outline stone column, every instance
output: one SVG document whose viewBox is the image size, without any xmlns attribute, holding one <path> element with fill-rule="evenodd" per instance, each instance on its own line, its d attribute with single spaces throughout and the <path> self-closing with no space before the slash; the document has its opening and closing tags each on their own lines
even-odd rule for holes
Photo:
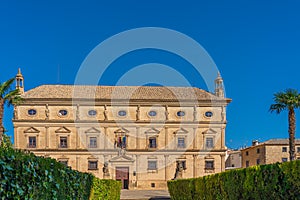
<svg viewBox="0 0 300 200">
<path fill-rule="evenodd" d="M 225 143 L 224 145 L 225 135 L 225 127 L 221 127 L 221 148 L 224 149 L 225 149 Z"/>
<path fill-rule="evenodd" d="M 197 132 L 196 134 L 197 128 L 193 128 L 193 149 L 197 149 L 198 148 L 197 143 Z"/>
<path fill-rule="evenodd" d="M 104 149 L 107 149 L 107 139 L 108 141 L 107 134 L 107 127 L 104 127 L 104 139 L 103 140 L 104 144 L 103 145 Z"/>
<path fill-rule="evenodd" d="M 225 155 L 223 154 L 220 155 L 221 159 L 221 172 L 225 171 Z"/>
<path fill-rule="evenodd" d="M 168 126 L 165 126 L 165 149 L 168 149 L 168 144 L 169 146 L 168 142 L 169 144 L 168 137 L 169 135 L 168 130 Z"/>
<path fill-rule="evenodd" d="M 79 172 L 80 168 L 80 156 L 76 156 L 76 170 L 78 170 Z"/>
<path fill-rule="evenodd" d="M 76 142 L 75 140 L 76 144 L 76 149 L 79 149 L 80 147 L 80 139 L 81 135 L 80 131 L 80 127 L 76 127 L 76 133 L 77 131 L 76 136 Z"/>
<path fill-rule="evenodd" d="M 165 181 L 168 181 L 169 179 L 169 162 L 168 157 L 169 159 L 169 155 L 164 155 L 165 159 Z"/>
<path fill-rule="evenodd" d="M 50 148 L 49 147 L 49 140 L 50 142 L 49 133 L 49 128 L 47 125 L 45 128 L 45 141 L 46 149 Z"/>
<path fill-rule="evenodd" d="M 136 149 L 140 149 L 140 127 L 136 127 Z"/>
<path fill-rule="evenodd" d="M 139 169 L 139 161 L 140 155 L 136 155 L 136 185 L 134 186 L 138 187 L 139 175 L 140 170 Z"/>
<path fill-rule="evenodd" d="M 14 142 L 15 148 L 19 148 L 19 141 L 18 134 L 19 136 L 18 131 L 18 127 L 16 126 L 14 126 Z"/>
<path fill-rule="evenodd" d="M 197 164 L 196 166 L 197 162 L 196 164 L 197 156 L 197 155 L 194 154 L 193 157 L 193 178 L 196 178 L 197 176 Z"/>
<path fill-rule="evenodd" d="M 197 120 L 197 107 L 195 104 L 193 114 L 193 121 L 196 122 Z"/>
</svg>

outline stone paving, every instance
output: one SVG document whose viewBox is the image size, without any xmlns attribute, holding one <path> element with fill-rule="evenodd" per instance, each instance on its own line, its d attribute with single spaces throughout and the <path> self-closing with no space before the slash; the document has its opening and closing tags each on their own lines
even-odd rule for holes
<svg viewBox="0 0 300 200">
<path fill-rule="evenodd" d="M 122 190 L 121 193 L 121 200 L 170 200 L 170 196 L 168 191 L 162 190 Z"/>
</svg>

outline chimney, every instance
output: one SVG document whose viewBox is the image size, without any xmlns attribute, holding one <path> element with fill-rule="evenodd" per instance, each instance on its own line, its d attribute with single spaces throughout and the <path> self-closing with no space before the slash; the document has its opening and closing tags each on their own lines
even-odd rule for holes
<svg viewBox="0 0 300 200">
<path fill-rule="evenodd" d="M 258 140 L 253 140 L 252 142 L 252 146 L 255 146 L 259 144 Z"/>
</svg>

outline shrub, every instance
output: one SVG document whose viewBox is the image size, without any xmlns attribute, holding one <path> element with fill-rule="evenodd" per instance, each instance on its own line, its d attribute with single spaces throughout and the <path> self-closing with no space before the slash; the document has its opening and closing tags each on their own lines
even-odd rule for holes
<svg viewBox="0 0 300 200">
<path fill-rule="evenodd" d="M 83 173 L 72 169 L 56 161 L 55 159 L 38 157 L 31 153 L 27 153 L 20 150 L 15 150 L 11 148 L 4 148 L 0 147 L 0 199 L 61 199 L 67 199 L 65 200 L 74 199 L 82 200 L 91 199 L 119 199 L 120 197 L 121 184 L 119 182 L 112 180 L 101 180 L 88 173 Z M 90 198 L 91 191 L 94 194 L 94 198 Z"/>
<path fill-rule="evenodd" d="M 120 199 L 120 193 L 122 185 L 120 181 L 110 180 L 101 180 L 97 178 L 94 177 L 92 185 L 91 195 L 90 196 L 90 200 L 116 200 Z"/>
<path fill-rule="evenodd" d="M 300 193 L 300 161 L 291 161 L 293 162 L 278 163 L 267 165 L 260 165 L 242 169 L 232 170 L 221 173 L 198 178 L 192 179 L 182 179 L 174 181 L 169 181 L 168 184 L 169 191 L 172 199 L 176 200 L 195 199 L 215 200 L 216 199 L 229 200 L 244 199 L 242 200 L 263 199 L 267 199 L 271 200 L 280 199 L 299 199 Z"/>
</svg>

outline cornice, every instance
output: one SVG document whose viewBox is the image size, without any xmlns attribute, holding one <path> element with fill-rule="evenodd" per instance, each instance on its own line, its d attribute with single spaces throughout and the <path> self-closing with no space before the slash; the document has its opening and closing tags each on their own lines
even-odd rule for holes
<svg viewBox="0 0 300 200">
<path fill-rule="evenodd" d="M 213 106 L 225 106 L 229 104 L 232 100 L 228 98 L 221 99 L 215 100 L 208 99 L 206 100 L 167 100 L 155 99 L 144 99 L 136 100 L 120 99 L 116 100 L 106 99 L 83 99 L 61 98 L 55 98 L 51 99 L 45 98 L 25 98 L 25 101 L 21 104 L 19 105 L 43 105 L 47 104 L 52 105 L 70 105 L 70 106 L 78 104 L 83 105 L 87 105 L 105 106 L 103 105 L 112 106 L 110 105 L 119 106 L 128 106 L 128 102 L 131 106 L 136 106 L 140 105 L 147 106 L 153 106 L 153 104 L 157 104 L 157 103 L 165 105 L 166 104 L 170 106 L 194 106 L 196 105 L 200 107 Z"/>
<path fill-rule="evenodd" d="M 19 119 L 17 120 L 12 120 L 14 124 L 15 123 L 41 123 L 49 125 L 58 123 L 61 124 L 125 124 L 123 125 L 130 124 L 158 124 L 173 125 L 175 124 L 196 125 L 218 124 L 227 124 L 227 122 L 217 121 L 169 121 L 171 120 L 164 121 L 166 120 L 158 121 L 153 121 L 147 120 L 148 121 L 137 120 L 139 121 L 131 120 L 118 120 L 120 121 L 114 120 L 96 120 L 98 121 L 92 120 L 76 120 L 78 121 L 70 120 L 52 120 L 24 119 Z"/>
</svg>

